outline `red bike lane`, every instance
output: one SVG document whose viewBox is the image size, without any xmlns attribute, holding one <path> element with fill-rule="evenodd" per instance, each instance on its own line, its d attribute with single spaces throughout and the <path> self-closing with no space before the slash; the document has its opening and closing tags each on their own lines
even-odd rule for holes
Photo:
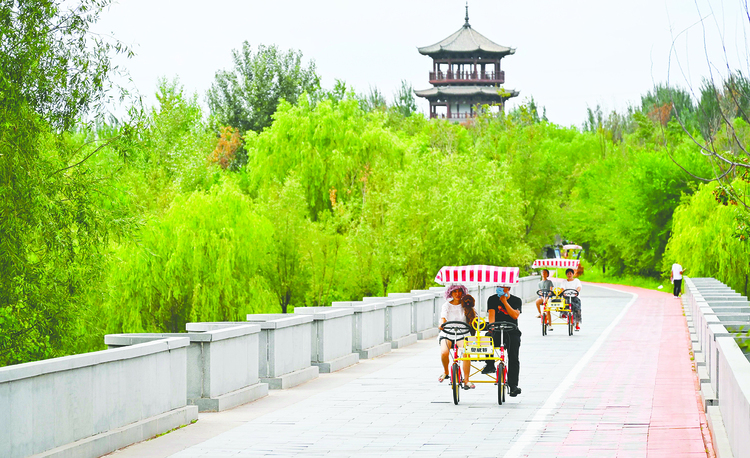
<svg viewBox="0 0 750 458">
<path fill-rule="evenodd" d="M 639 295 L 637 299 L 579 375 L 558 407 L 547 419 L 547 425 L 570 426 L 566 437 L 548 437 L 537 442 L 527 451 L 526 456 L 624 457 L 715 457 L 698 390 L 698 380 L 691 360 L 689 335 L 680 300 L 667 293 L 626 286 L 592 284 Z"/>
</svg>

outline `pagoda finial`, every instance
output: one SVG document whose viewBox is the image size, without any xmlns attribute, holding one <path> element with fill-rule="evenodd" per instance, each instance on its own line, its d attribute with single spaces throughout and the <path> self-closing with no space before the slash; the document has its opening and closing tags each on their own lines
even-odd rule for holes
<svg viewBox="0 0 750 458">
<path fill-rule="evenodd" d="M 471 27 L 469 23 L 468 8 L 468 1 L 466 1 L 466 7 L 465 5 L 466 11 L 465 22 L 464 27 L 469 28 Z"/>
</svg>

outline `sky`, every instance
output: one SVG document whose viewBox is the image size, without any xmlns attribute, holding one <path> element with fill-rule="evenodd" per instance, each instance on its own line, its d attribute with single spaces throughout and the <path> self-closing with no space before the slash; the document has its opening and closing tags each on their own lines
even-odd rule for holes
<svg viewBox="0 0 750 458">
<path fill-rule="evenodd" d="M 521 91 L 507 106 L 511 109 L 533 97 L 537 105 L 545 108 L 549 120 L 562 126 L 582 126 L 588 109 L 600 105 L 605 112 L 626 110 L 657 83 L 669 82 L 699 92 L 702 77 L 722 78 L 728 67 L 749 74 L 748 56 L 749 22 L 742 0 L 522 0 L 469 0 L 469 22 L 474 29 L 496 43 L 515 48 L 516 53 L 501 60 L 506 76 L 505 88 Z M 403 79 L 417 89 L 429 88 L 428 74 L 432 67 L 431 59 L 418 53 L 417 48 L 436 43 L 459 29 L 464 22 L 466 0 L 380 0 L 372 3 L 359 0 L 334 0 L 212 1 L 120 0 L 104 11 L 94 31 L 113 36 L 131 47 L 137 55 L 117 62 L 128 71 L 133 83 L 126 83 L 140 93 L 150 107 L 156 103 L 154 95 L 159 77 L 178 78 L 187 93 L 196 93 L 205 107 L 205 94 L 219 69 L 232 69 L 232 51 L 247 41 L 255 48 L 259 43 L 300 50 L 306 62 L 314 59 L 323 87 L 332 88 L 337 78 L 363 93 L 376 86 L 390 101 Z M 419 111 L 428 112 L 428 103 L 419 98 Z"/>
</svg>

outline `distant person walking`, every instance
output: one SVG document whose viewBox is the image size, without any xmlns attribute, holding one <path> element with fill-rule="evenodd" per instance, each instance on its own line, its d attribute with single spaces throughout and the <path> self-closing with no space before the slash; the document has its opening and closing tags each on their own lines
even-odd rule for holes
<svg viewBox="0 0 750 458">
<path fill-rule="evenodd" d="M 675 297 L 679 297 L 681 292 L 682 276 L 684 270 L 682 266 L 678 263 L 674 263 L 671 268 L 670 281 L 673 282 L 674 288 L 673 293 Z"/>
</svg>

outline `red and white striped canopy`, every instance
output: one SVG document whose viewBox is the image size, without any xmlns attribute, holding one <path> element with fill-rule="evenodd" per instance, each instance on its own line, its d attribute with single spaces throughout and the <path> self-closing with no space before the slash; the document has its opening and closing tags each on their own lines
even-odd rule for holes
<svg viewBox="0 0 750 458">
<path fill-rule="evenodd" d="M 442 285 L 456 284 L 471 285 L 475 285 L 479 284 L 486 285 L 511 286 L 518 283 L 519 279 L 519 267 L 501 267 L 481 265 L 474 265 L 470 266 L 443 266 L 435 277 L 435 282 Z"/>
<path fill-rule="evenodd" d="M 552 259 L 539 259 L 534 261 L 532 268 L 571 268 L 575 269 L 579 266 L 580 262 L 579 260 L 565 259 L 556 258 Z"/>
</svg>

